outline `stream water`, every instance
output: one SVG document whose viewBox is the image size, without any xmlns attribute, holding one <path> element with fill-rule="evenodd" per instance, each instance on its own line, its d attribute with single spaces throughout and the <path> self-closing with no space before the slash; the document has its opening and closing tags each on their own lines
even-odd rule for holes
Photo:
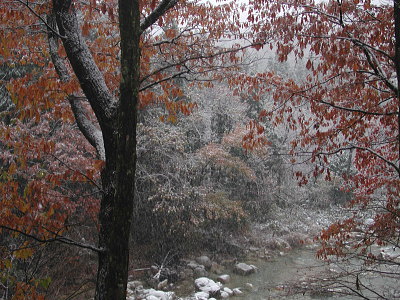
<svg viewBox="0 0 400 300">
<path fill-rule="evenodd" d="M 245 299 L 252 300 L 277 299 L 325 299 L 329 298 L 336 299 L 349 299 L 348 297 L 342 298 L 327 293 L 319 294 L 315 293 L 310 295 L 309 293 L 290 295 L 291 286 L 307 282 L 311 278 L 316 277 L 320 274 L 325 271 L 327 267 L 320 261 L 315 258 L 315 250 L 302 248 L 284 255 L 276 257 L 270 260 L 256 260 L 246 262 L 253 264 L 258 268 L 257 272 L 248 276 L 239 276 L 231 273 L 231 280 L 228 285 L 234 287 L 241 287 L 246 290 L 245 295 Z"/>
<path fill-rule="evenodd" d="M 338 299 L 343 300 L 362 299 L 354 295 L 354 293 L 358 293 L 366 299 L 400 299 L 400 287 L 399 283 L 400 265 L 388 266 L 381 270 L 398 276 L 388 276 L 374 272 L 365 271 L 356 276 L 343 276 L 339 274 L 350 274 L 360 267 L 359 261 L 350 260 L 343 264 L 325 263 L 315 257 L 315 249 L 304 247 L 267 260 L 259 259 L 243 261 L 257 266 L 257 272 L 244 276 L 234 274 L 232 269 L 225 269 L 226 274 L 230 274 L 231 279 L 225 286 L 232 289 L 239 288 L 243 291 L 243 296 L 232 299 L 260 300 L 273 299 L 301 299 L 305 300 L 316 299 Z M 186 286 L 181 288 L 182 295 L 194 294 L 193 283 L 189 282 Z M 353 294 L 346 294 L 352 288 Z M 209 278 L 216 280 L 216 275 Z M 375 292 L 379 291 L 381 298 Z M 398 252 L 400 258 L 400 250 L 396 250 Z"/>
<path fill-rule="evenodd" d="M 257 266 L 257 272 L 248 276 L 242 276 L 236 275 L 231 272 L 231 280 L 227 286 L 230 287 L 241 287 L 245 290 L 244 299 L 251 300 L 278 299 L 349 299 L 361 299 L 359 296 L 344 293 L 349 291 L 347 287 L 351 288 L 354 292 L 359 293 L 367 299 L 400 299 L 400 286 L 398 276 L 386 276 L 372 272 L 367 271 L 359 274 L 359 278 L 354 276 L 339 276 L 340 271 L 350 273 L 359 268 L 356 261 L 349 260 L 344 265 L 334 264 L 328 265 L 315 257 L 315 249 L 306 248 L 302 248 L 274 258 L 270 260 L 261 260 L 247 261 L 247 263 Z M 395 266 L 387 266 L 380 270 L 394 274 L 399 274 L 399 265 Z M 379 291 L 379 295 L 374 293 Z M 300 291 L 304 290 L 304 294 Z"/>
</svg>

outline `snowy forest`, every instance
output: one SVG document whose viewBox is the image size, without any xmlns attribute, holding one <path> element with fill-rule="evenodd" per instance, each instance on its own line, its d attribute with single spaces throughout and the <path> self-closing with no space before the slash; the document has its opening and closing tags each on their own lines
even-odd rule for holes
<svg viewBox="0 0 400 300">
<path fill-rule="evenodd" d="M 0 217 L 0 300 L 37 299 L 151 300 L 250 299 L 400 299 L 400 94 L 400 0 L 244 0 L 240 1 L 160 0 L 0 0 Z"/>
</svg>

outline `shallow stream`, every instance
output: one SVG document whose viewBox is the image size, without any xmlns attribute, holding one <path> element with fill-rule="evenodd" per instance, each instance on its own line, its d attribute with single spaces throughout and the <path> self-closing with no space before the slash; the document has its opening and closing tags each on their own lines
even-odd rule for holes
<svg viewBox="0 0 400 300">
<path fill-rule="evenodd" d="M 328 268 L 322 262 L 316 259 L 315 254 L 315 249 L 310 249 L 305 248 L 294 250 L 284 255 L 275 257 L 269 260 L 255 260 L 246 262 L 253 264 L 258 268 L 257 272 L 248 276 L 242 276 L 236 275 L 231 272 L 231 281 L 226 285 L 230 287 L 242 287 L 245 292 L 244 298 L 250 300 L 279 299 L 325 299 L 330 298 L 335 299 L 349 299 L 348 296 L 345 298 L 335 297 L 331 294 L 304 294 L 290 295 L 293 290 L 292 284 L 297 284 L 306 283 L 309 278 L 316 277 Z"/>
<path fill-rule="evenodd" d="M 378 299 L 400 299 L 400 288 L 398 278 L 400 271 L 399 264 L 379 266 L 379 273 L 366 270 L 357 276 L 346 276 L 342 274 L 350 274 L 360 268 L 359 261 L 349 260 L 345 263 L 337 264 L 333 263 L 329 265 L 315 257 L 316 250 L 309 248 L 301 248 L 268 260 L 259 260 L 245 262 L 257 266 L 257 272 L 248 276 L 239 276 L 230 271 L 231 279 L 227 286 L 231 288 L 242 287 L 245 292 L 243 298 L 247 300 L 282 299 L 348 299 Z M 356 293 L 360 293 L 361 298 L 353 294 L 347 294 L 350 288 Z"/>
<path fill-rule="evenodd" d="M 239 288 L 243 291 L 243 295 L 232 299 L 260 300 L 273 299 L 301 299 L 305 300 L 316 299 L 349 300 L 362 298 L 353 295 L 345 294 L 351 288 L 355 293 L 359 293 L 366 299 L 400 299 L 400 288 L 397 276 L 383 276 L 382 271 L 391 271 L 391 274 L 400 274 L 400 267 L 398 263 L 393 270 L 391 265 L 379 270 L 381 274 L 365 271 L 356 276 L 344 276 L 340 274 L 350 274 L 359 267 L 356 261 L 350 260 L 343 264 L 327 264 L 315 257 L 316 249 L 304 247 L 275 257 L 267 260 L 263 259 L 256 259 L 243 262 L 257 266 L 257 272 L 246 276 L 237 275 L 233 273 L 233 269 L 226 269 L 223 273 L 230 274 L 231 278 L 225 286 L 232 289 Z M 194 293 L 192 281 L 180 287 L 181 296 Z M 210 276 L 211 279 L 217 280 L 217 276 Z M 379 291 L 381 298 L 374 293 Z"/>
</svg>

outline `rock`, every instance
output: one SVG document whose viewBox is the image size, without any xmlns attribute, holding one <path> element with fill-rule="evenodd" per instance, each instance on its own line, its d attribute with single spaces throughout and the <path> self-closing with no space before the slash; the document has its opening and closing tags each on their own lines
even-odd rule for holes
<svg viewBox="0 0 400 300">
<path fill-rule="evenodd" d="M 195 293 L 195 299 L 202 300 L 208 300 L 209 298 L 209 293 L 205 292 L 201 292 L 203 291 Z"/>
<path fill-rule="evenodd" d="M 242 295 L 244 293 L 238 288 L 234 288 L 233 290 L 233 294 L 236 296 Z"/>
<path fill-rule="evenodd" d="M 230 280 L 230 275 L 226 274 L 224 274 L 219 276 L 218 276 L 217 280 L 222 283 L 225 284 L 229 282 Z"/>
<path fill-rule="evenodd" d="M 182 279 L 189 279 L 194 277 L 194 273 L 193 269 L 189 268 L 185 268 L 180 271 L 179 276 Z"/>
<path fill-rule="evenodd" d="M 223 291 L 220 292 L 220 297 L 223 298 L 229 298 L 229 294 L 227 292 Z"/>
<path fill-rule="evenodd" d="M 253 291 L 254 289 L 254 285 L 250 283 L 246 283 L 245 286 L 248 290 Z"/>
<path fill-rule="evenodd" d="M 143 290 L 143 291 L 140 298 L 146 300 L 171 300 L 176 299 L 176 295 L 172 292 L 165 292 L 152 289 L 145 289 L 147 290 Z"/>
<path fill-rule="evenodd" d="M 205 268 L 204 265 L 199 264 L 195 262 L 189 262 L 186 266 L 193 270 L 194 276 L 195 277 L 207 277 L 208 275 L 208 273 Z"/>
<path fill-rule="evenodd" d="M 232 296 L 234 294 L 232 290 L 230 288 L 226 287 L 224 287 L 222 291 L 226 293 L 230 296 Z"/>
<path fill-rule="evenodd" d="M 199 266 L 199 264 L 193 261 L 192 261 L 188 263 L 187 266 L 188 267 L 194 270 L 195 268 Z"/>
<path fill-rule="evenodd" d="M 196 290 L 209 293 L 210 296 L 215 297 L 213 296 L 218 297 L 220 294 L 221 286 L 212 280 L 208 278 L 204 277 L 200 277 L 195 280 L 195 286 Z"/>
<path fill-rule="evenodd" d="M 252 265 L 250 265 L 243 263 L 239 263 L 235 265 L 234 270 L 235 273 L 241 275 L 248 275 L 253 273 L 256 271 L 256 267 Z"/>
<path fill-rule="evenodd" d="M 197 263 L 204 266 L 206 269 L 210 269 L 212 265 L 212 262 L 208 256 L 199 256 L 201 257 L 197 257 L 196 260 Z"/>
<path fill-rule="evenodd" d="M 204 266 L 202 265 L 198 265 L 194 270 L 193 268 L 193 273 L 194 277 L 204 277 L 208 276 L 208 272 L 206 271 Z"/>
<path fill-rule="evenodd" d="M 168 279 L 166 279 L 158 283 L 157 288 L 159 290 L 163 290 L 167 288 L 168 284 Z"/>
<path fill-rule="evenodd" d="M 140 281 L 131 281 L 127 283 L 127 289 L 133 291 L 143 289 L 143 283 Z"/>
</svg>

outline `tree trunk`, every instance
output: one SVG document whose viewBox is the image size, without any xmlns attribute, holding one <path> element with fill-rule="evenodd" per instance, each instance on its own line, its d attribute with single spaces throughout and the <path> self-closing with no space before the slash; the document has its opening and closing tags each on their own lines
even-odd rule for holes
<svg viewBox="0 0 400 300">
<path fill-rule="evenodd" d="M 140 78 L 139 74 L 140 60 L 140 50 L 139 45 L 141 33 L 149 27 L 178 2 L 178 0 L 162 0 L 156 8 L 140 24 L 139 0 L 118 0 L 121 55 L 121 79 L 119 100 L 115 99 L 105 83 L 104 77 L 95 62 L 82 34 L 73 5 L 74 0 L 53 0 L 53 11 L 61 39 L 69 61 L 84 93 L 97 119 L 102 135 L 97 133 L 93 124 L 85 120 L 80 107 L 71 99 L 71 104 L 80 128 L 90 143 L 95 146 L 101 157 L 105 157 L 105 166 L 101 175 L 103 192 L 100 206 L 99 219 L 100 228 L 99 237 L 99 259 L 95 300 L 125 300 L 128 275 L 129 259 L 129 240 L 135 199 L 134 194 L 134 189 L 136 162 L 136 136 L 137 112 Z M 57 46 L 55 42 L 56 37 L 51 33 L 49 37 L 50 48 L 55 48 L 51 52 L 55 53 Z M 55 65 L 63 64 L 54 57 Z M 60 68 L 56 69 L 58 73 L 66 73 Z M 102 136 L 104 143 L 100 140 Z"/>
<path fill-rule="evenodd" d="M 119 0 L 119 16 L 121 40 L 121 73 L 120 96 L 119 102 L 115 99 L 105 83 L 103 75 L 97 67 L 81 33 L 78 20 L 72 4 L 73 0 L 53 0 L 53 8 L 62 41 L 73 70 L 79 81 L 82 89 L 92 108 L 100 125 L 104 142 L 105 156 L 105 166 L 102 172 L 102 183 L 103 193 L 100 206 L 99 219 L 100 228 L 99 237 L 99 246 L 102 250 L 99 254 L 99 259 L 95 300 L 125 300 L 128 274 L 129 258 L 129 239 L 132 220 L 134 197 L 134 181 L 136 162 L 136 132 L 140 55 L 139 45 L 140 35 L 140 18 L 138 0 Z"/>
<path fill-rule="evenodd" d="M 95 300 L 109 299 L 118 300 L 126 299 L 126 288 L 128 275 L 129 255 L 129 241 L 134 199 L 134 189 L 136 161 L 136 133 L 140 52 L 139 48 L 140 32 L 140 25 L 138 1 L 126 0 L 119 0 L 119 15 L 121 42 L 121 70 L 120 99 L 117 111 L 115 133 L 104 137 L 105 147 L 108 151 L 106 155 L 106 166 L 102 174 L 102 180 L 104 192 L 100 212 L 100 226 L 99 247 L 107 250 L 99 255 L 98 273 Z"/>
</svg>

